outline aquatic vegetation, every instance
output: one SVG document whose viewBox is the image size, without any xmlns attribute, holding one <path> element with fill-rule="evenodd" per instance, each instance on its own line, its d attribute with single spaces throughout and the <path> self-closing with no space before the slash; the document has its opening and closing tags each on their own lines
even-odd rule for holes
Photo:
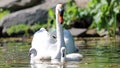
<svg viewBox="0 0 120 68">
<path fill-rule="evenodd" d="M 27 43 L 19 42 L 12 41 L 10 40 L 11 41 L 6 40 L 8 41 L 4 43 L 7 44 L 2 47 L 0 47 L 0 68 L 4 68 L 2 67 L 9 68 L 14 67 L 14 65 L 12 64 L 17 63 L 15 65 L 20 62 L 22 61 L 23 62 L 21 63 L 28 64 L 29 59 L 27 58 L 29 57 L 28 54 L 29 49 L 28 48 L 30 47 L 30 43 L 26 42 Z M 20 65 L 23 66 L 25 65 Z"/>
</svg>

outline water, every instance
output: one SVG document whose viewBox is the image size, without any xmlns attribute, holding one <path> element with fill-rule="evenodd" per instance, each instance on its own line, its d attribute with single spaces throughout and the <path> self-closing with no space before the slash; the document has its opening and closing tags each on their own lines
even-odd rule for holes
<svg viewBox="0 0 120 68">
<path fill-rule="evenodd" d="M 29 57 L 28 53 L 30 46 L 31 43 L 30 42 L 31 40 L 27 41 L 29 40 L 22 41 L 18 39 L 17 40 L 11 39 L 6 39 L 8 40 L 2 39 L 0 41 L 1 41 L 0 46 L 0 68 L 120 68 L 120 40 L 118 39 L 96 39 L 92 38 L 94 39 L 82 39 L 77 41 L 76 44 L 77 44 L 79 49 L 80 49 L 80 53 L 84 55 L 84 57 L 82 61 L 78 62 L 68 62 L 63 65 L 59 64 L 61 65 L 55 64 L 51 64 L 50 62 L 46 62 L 39 64 L 30 65 L 29 62 Z"/>
</svg>

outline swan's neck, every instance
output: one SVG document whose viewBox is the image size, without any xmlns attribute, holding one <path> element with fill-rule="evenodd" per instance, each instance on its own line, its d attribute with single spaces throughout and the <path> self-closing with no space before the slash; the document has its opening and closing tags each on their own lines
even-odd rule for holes
<svg viewBox="0 0 120 68">
<path fill-rule="evenodd" d="M 56 26 L 57 38 L 57 43 L 58 49 L 65 46 L 64 40 L 64 36 L 62 26 L 58 18 L 59 17 L 57 11 L 56 13 Z"/>
<path fill-rule="evenodd" d="M 56 27 L 57 39 L 57 49 L 56 53 L 52 59 L 55 59 L 60 60 L 61 58 L 61 53 L 60 50 L 61 52 L 61 47 L 65 47 L 64 36 L 62 26 L 60 23 L 58 14 L 58 10 L 56 8 Z"/>
</svg>

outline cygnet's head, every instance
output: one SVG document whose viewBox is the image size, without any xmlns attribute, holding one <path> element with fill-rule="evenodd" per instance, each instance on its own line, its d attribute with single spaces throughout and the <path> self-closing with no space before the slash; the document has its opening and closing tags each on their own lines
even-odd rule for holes
<svg viewBox="0 0 120 68">
<path fill-rule="evenodd" d="M 61 62 L 65 62 L 66 56 L 66 49 L 67 48 L 63 47 L 61 49 Z"/>
<path fill-rule="evenodd" d="M 29 55 L 31 58 L 37 56 L 37 50 L 35 48 L 31 48 L 29 52 Z"/>
<path fill-rule="evenodd" d="M 65 57 L 66 53 L 66 49 L 67 48 L 63 47 L 61 49 L 61 56 L 64 57 Z"/>
</svg>

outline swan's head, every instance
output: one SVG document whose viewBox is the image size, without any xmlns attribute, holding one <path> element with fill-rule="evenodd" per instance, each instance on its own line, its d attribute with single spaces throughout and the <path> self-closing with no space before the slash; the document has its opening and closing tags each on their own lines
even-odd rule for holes
<svg viewBox="0 0 120 68">
<path fill-rule="evenodd" d="M 58 18 L 58 20 L 62 25 L 63 21 L 63 15 L 64 11 L 63 4 L 57 4 L 56 9 L 56 15 Z"/>
</svg>

